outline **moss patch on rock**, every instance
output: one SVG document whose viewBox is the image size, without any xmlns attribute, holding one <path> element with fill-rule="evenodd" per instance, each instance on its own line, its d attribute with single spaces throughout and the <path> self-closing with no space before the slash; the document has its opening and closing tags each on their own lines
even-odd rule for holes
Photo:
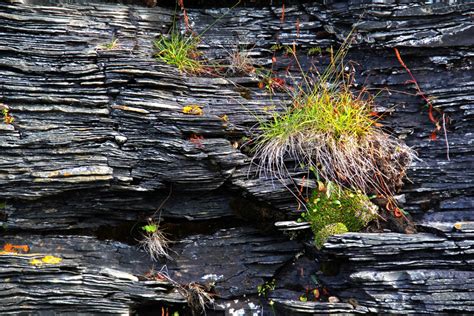
<svg viewBox="0 0 474 316">
<path fill-rule="evenodd" d="M 335 184 L 329 183 L 313 193 L 307 204 L 307 210 L 302 216 L 304 220 L 308 221 L 315 236 L 316 247 L 320 248 L 331 234 L 332 235 L 351 231 L 356 232 L 366 227 L 368 223 L 377 217 L 377 206 L 373 204 L 365 194 L 336 186 Z"/>
</svg>

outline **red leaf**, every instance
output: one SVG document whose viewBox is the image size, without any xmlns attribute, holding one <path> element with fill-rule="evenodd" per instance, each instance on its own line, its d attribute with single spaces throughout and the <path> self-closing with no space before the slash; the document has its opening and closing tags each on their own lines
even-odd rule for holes
<svg viewBox="0 0 474 316">
<path fill-rule="evenodd" d="M 282 87 L 285 85 L 285 80 L 281 78 L 273 78 L 272 80 L 275 85 Z"/>
<path fill-rule="evenodd" d="M 429 108 L 428 115 L 431 122 L 433 123 L 437 123 L 437 121 L 434 117 L 433 112 L 433 107 L 430 103 Z"/>
<path fill-rule="evenodd" d="M 285 5 L 283 2 L 282 7 L 282 12 L 280 20 L 282 24 L 283 23 L 285 18 Z"/>
<path fill-rule="evenodd" d="M 397 218 L 401 217 L 402 215 L 402 213 L 399 208 L 395 208 L 394 212 L 394 216 Z"/>
</svg>

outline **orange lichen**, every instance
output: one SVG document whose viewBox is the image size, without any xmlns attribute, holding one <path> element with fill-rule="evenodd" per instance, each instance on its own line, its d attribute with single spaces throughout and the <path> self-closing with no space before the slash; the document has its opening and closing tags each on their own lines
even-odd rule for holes
<svg viewBox="0 0 474 316">
<path fill-rule="evenodd" d="M 4 245 L 3 250 L 4 253 L 28 253 L 29 251 L 29 246 L 27 245 L 14 245 L 12 244 L 8 243 Z"/>
</svg>

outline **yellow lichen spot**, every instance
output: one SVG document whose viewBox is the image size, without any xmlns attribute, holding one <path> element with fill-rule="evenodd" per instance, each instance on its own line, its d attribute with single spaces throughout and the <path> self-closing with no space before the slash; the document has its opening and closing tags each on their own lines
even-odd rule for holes
<svg viewBox="0 0 474 316">
<path fill-rule="evenodd" d="M 228 122 L 229 119 L 227 115 L 225 113 L 224 115 L 220 117 L 222 121 L 227 122 Z"/>
<path fill-rule="evenodd" d="M 37 259 L 33 259 L 28 262 L 32 265 L 39 266 L 41 266 L 43 264 L 41 260 Z"/>
<path fill-rule="evenodd" d="M 274 106 L 264 106 L 263 109 L 265 112 L 273 111 L 277 108 Z"/>
<path fill-rule="evenodd" d="M 455 229 L 460 230 L 462 229 L 462 223 L 458 222 L 453 225 Z"/>
<path fill-rule="evenodd" d="M 49 255 L 42 258 L 41 261 L 47 264 L 59 264 L 62 260 L 61 258 Z"/>
<path fill-rule="evenodd" d="M 29 261 L 31 265 L 40 266 L 41 266 L 44 264 L 59 264 L 62 260 L 61 258 L 49 255 L 47 255 L 40 259 L 38 259 L 36 258 Z"/>
<path fill-rule="evenodd" d="M 187 105 L 182 108 L 182 112 L 185 114 L 196 115 L 203 115 L 204 111 L 203 111 L 202 107 L 201 107 L 197 105 Z"/>
</svg>

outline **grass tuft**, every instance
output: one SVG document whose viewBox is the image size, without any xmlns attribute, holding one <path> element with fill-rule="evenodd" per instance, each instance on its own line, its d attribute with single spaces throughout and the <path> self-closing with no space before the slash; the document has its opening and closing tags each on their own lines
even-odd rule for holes
<svg viewBox="0 0 474 316">
<path fill-rule="evenodd" d="M 316 73 L 316 79 L 312 80 L 312 74 L 303 74 L 304 87 L 300 86 L 288 92 L 292 98 L 292 105 L 282 112 L 275 113 L 272 119 L 260 123 L 256 144 L 254 159 L 258 161 L 260 176 L 274 176 L 280 179 L 290 177 L 284 161 L 291 160 L 297 164 L 317 173 L 321 177 L 338 185 L 367 193 L 375 193 L 390 197 L 400 188 L 407 169 L 415 155 L 413 151 L 401 141 L 382 131 L 373 111 L 374 98 L 365 90 L 356 94 L 352 89 L 353 78 L 345 71 L 342 63 L 343 53 L 338 52 L 326 70 L 322 74 Z M 334 64 L 340 59 L 339 65 Z"/>
<path fill-rule="evenodd" d="M 200 315 L 205 314 L 206 308 L 214 304 L 214 295 L 209 292 L 203 285 L 193 282 L 181 287 L 184 289 L 183 294 L 185 297 L 192 312 L 192 315 Z"/>
<path fill-rule="evenodd" d="M 203 63 L 197 59 L 200 54 L 197 49 L 199 42 L 199 38 L 192 35 L 185 36 L 175 31 L 167 35 L 162 35 L 159 39 L 154 42 L 154 46 L 157 51 L 155 55 L 158 59 L 170 65 L 175 65 L 181 72 L 197 74 L 203 71 Z"/>
<path fill-rule="evenodd" d="M 159 224 L 150 221 L 147 225 L 143 226 L 142 228 L 145 232 L 143 235 L 143 239 L 139 241 L 140 246 L 147 252 L 154 261 L 158 261 L 162 257 L 169 259 L 173 259 L 169 254 L 169 247 L 170 241 L 159 228 Z"/>
</svg>

